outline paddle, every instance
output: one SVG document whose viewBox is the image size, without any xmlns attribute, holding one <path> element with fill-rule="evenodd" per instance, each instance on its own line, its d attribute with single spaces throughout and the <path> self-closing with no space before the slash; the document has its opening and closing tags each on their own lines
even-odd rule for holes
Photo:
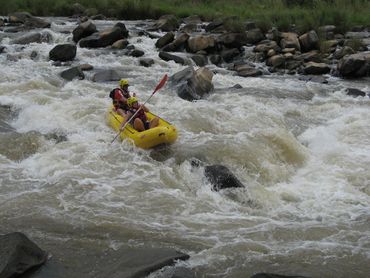
<svg viewBox="0 0 370 278">
<path fill-rule="evenodd" d="M 139 111 L 152 97 L 155 93 L 163 87 L 166 82 L 168 78 L 167 74 L 165 74 L 163 78 L 161 80 L 157 85 L 153 92 L 145 102 L 141 105 L 140 105 L 139 109 L 135 112 L 125 124 L 119 131 L 112 141 L 110 142 L 113 143 L 120 134 L 125 128 L 130 121 L 134 118 Z"/>
</svg>

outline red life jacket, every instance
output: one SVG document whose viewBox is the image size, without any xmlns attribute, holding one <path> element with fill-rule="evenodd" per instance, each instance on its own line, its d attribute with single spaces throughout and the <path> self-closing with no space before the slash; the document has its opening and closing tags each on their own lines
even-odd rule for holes
<svg viewBox="0 0 370 278">
<path fill-rule="evenodd" d="M 137 110 L 140 108 L 136 109 L 131 107 L 128 111 L 132 113 L 133 116 L 136 112 L 138 113 L 134 116 L 135 117 L 131 120 L 132 124 L 136 118 L 137 118 L 141 119 L 144 124 L 147 122 L 147 117 L 144 110 L 142 109 L 144 108 L 141 109 L 137 112 Z"/>
<path fill-rule="evenodd" d="M 113 100 L 113 104 L 116 110 L 119 109 L 119 108 L 125 110 L 126 112 L 129 108 L 127 104 L 127 98 L 131 97 L 130 96 L 129 93 L 125 93 L 122 89 L 118 88 L 114 88 L 110 93 L 110 96 Z"/>
</svg>

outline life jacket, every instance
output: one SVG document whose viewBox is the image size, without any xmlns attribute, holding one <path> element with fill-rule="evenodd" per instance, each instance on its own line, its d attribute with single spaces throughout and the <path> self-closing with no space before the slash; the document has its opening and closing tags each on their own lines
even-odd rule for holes
<svg viewBox="0 0 370 278">
<path fill-rule="evenodd" d="M 110 92 L 109 97 L 112 98 L 113 102 L 113 104 L 116 110 L 118 109 L 122 109 L 126 112 L 129 108 L 127 104 L 127 98 L 130 98 L 129 93 L 125 93 L 122 89 L 118 88 L 115 88 Z"/>
<path fill-rule="evenodd" d="M 147 122 L 147 117 L 144 110 L 143 109 L 142 107 L 138 112 L 137 111 L 139 108 L 137 109 L 135 109 L 131 107 L 128 111 L 132 113 L 132 115 L 133 115 L 137 112 L 137 114 L 132 118 L 131 122 L 133 123 L 136 118 L 137 118 L 141 119 L 144 124 Z"/>
</svg>

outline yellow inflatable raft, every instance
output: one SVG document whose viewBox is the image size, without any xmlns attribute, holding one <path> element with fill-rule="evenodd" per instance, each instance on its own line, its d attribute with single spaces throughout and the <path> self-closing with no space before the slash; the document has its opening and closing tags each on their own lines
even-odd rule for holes
<svg viewBox="0 0 370 278">
<path fill-rule="evenodd" d="M 131 124 L 127 124 L 124 130 L 120 134 L 121 140 L 127 139 L 132 142 L 136 146 L 144 149 L 148 149 L 163 144 L 170 144 L 175 142 L 177 138 L 177 131 L 175 127 L 163 119 L 159 117 L 159 124 L 157 127 L 153 128 L 140 132 L 134 129 Z M 123 119 L 120 115 L 115 112 L 112 106 L 109 110 L 107 116 L 107 121 L 109 126 L 110 126 L 118 133 L 121 122 L 122 123 Z M 157 116 L 150 112 L 146 112 L 148 120 L 152 119 Z"/>
</svg>

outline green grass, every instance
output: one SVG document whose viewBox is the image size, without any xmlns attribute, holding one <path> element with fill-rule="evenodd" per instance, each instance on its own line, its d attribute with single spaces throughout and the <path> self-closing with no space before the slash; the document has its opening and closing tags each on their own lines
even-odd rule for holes
<svg viewBox="0 0 370 278">
<path fill-rule="evenodd" d="M 164 14 L 174 14 L 180 18 L 192 15 L 199 15 L 204 20 L 210 21 L 214 19 L 235 16 L 240 19 L 240 23 L 233 22 L 234 28 L 246 20 L 252 20 L 265 30 L 273 26 L 278 27 L 281 31 L 289 30 L 293 24 L 298 31 L 303 32 L 314 29 L 321 25 L 336 25 L 339 31 L 345 31 L 356 25 L 370 26 L 370 1 L 366 0 L 246 0 L 190 0 L 186 1 L 180 0 L 54 0 L 0 0 L 0 14 L 5 15 L 17 11 L 27 11 L 36 16 L 69 16 L 73 14 L 72 4 L 77 2 L 90 9 L 90 14 L 101 13 L 109 17 L 116 17 L 120 19 L 145 19 L 150 18 L 155 19 Z"/>
</svg>

